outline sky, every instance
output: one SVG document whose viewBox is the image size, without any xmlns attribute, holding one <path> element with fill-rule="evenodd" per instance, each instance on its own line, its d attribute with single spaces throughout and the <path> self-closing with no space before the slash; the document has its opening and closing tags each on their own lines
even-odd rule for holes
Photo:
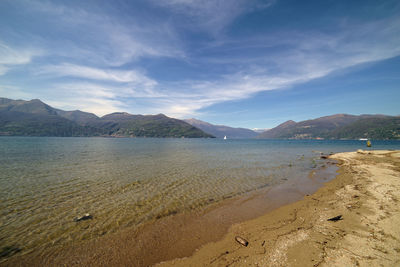
<svg viewBox="0 0 400 267">
<path fill-rule="evenodd" d="M 400 115 L 400 1 L 338 0 L 313 1 L 279 0 L 89 0 L 82 1 L 0 0 L 0 97 L 29 100 L 38 99 L 56 108 L 92 112 L 99 116 L 120 111 L 136 114 L 162 114 L 181 119 L 194 117 L 211 123 L 248 128 L 272 128 L 287 120 L 299 121 L 339 113 Z"/>
</svg>

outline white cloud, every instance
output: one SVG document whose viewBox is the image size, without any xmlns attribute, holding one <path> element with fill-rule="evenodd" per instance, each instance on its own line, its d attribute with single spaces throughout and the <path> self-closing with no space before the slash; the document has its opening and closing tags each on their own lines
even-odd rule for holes
<svg viewBox="0 0 400 267">
<path fill-rule="evenodd" d="M 95 80 L 99 80 L 115 82 L 122 83 L 128 83 L 133 84 L 137 86 L 150 87 L 154 87 L 158 83 L 154 80 L 149 78 L 141 72 L 134 70 L 124 70 L 102 69 L 72 64 L 64 63 L 65 64 L 53 65 L 47 65 L 39 68 L 35 73 L 39 75 L 48 74 L 57 76 L 76 77 L 90 79 Z"/>
<path fill-rule="evenodd" d="M 38 98 L 33 94 L 32 94 L 29 92 L 27 92 L 16 86 L 7 84 L 0 84 L 0 96 L 9 98 L 14 99 L 31 99 Z"/>
<path fill-rule="evenodd" d="M 191 116 L 200 110 L 214 104 L 248 98 L 259 92 L 286 88 L 315 79 L 324 77 L 336 71 L 341 71 L 361 64 L 388 59 L 400 55 L 400 18 L 391 18 L 360 25 L 346 26 L 346 29 L 335 35 L 329 35 L 311 32 L 299 34 L 295 33 L 287 34 L 286 38 L 275 37 L 268 40 L 267 46 L 278 46 L 284 44 L 288 48 L 278 53 L 272 53 L 268 52 L 251 63 L 244 64 L 248 70 L 226 75 L 215 81 L 188 81 L 169 84 L 166 90 L 171 92 L 168 99 L 157 99 L 161 108 L 166 113 L 181 118 Z M 224 64 L 231 63 L 231 59 L 227 59 Z M 272 70 L 267 66 L 273 66 Z"/>
<path fill-rule="evenodd" d="M 138 20 L 133 16 L 129 18 L 115 17 L 103 12 L 97 12 L 92 10 L 88 11 L 82 8 L 47 2 L 30 1 L 26 3 L 32 11 L 40 14 L 45 18 L 52 22 L 52 26 L 56 27 L 58 36 L 67 36 L 67 39 L 57 43 L 53 40 L 49 40 L 47 37 L 42 38 L 43 45 L 47 47 L 49 54 L 55 54 L 60 56 L 82 60 L 82 58 L 93 63 L 98 63 L 111 66 L 120 66 L 143 57 L 176 57 L 181 58 L 185 56 L 177 36 L 172 26 L 165 22 L 159 21 L 158 22 Z"/>
<path fill-rule="evenodd" d="M 73 110 L 78 109 L 84 111 L 93 113 L 99 116 L 102 116 L 111 113 L 120 111 L 126 109 L 126 105 L 119 101 L 110 99 L 98 98 L 83 98 L 67 97 L 62 101 L 49 99 L 44 101 L 49 105 L 65 110 Z"/>
<path fill-rule="evenodd" d="M 33 57 L 38 55 L 41 53 L 37 50 L 36 50 L 25 48 L 24 49 L 12 48 L 11 47 L 0 42 L 0 76 L 4 74 L 12 68 L 18 65 L 24 65 L 30 63 Z"/>
<path fill-rule="evenodd" d="M 5 74 L 8 70 L 8 68 L 4 66 L 0 65 L 0 76 Z"/>
<path fill-rule="evenodd" d="M 46 93 L 42 100 L 55 107 L 66 110 L 73 110 L 78 109 L 83 111 L 95 113 L 97 115 L 101 116 L 109 113 L 126 110 L 127 106 L 123 101 L 117 100 L 123 93 L 116 87 L 109 87 L 87 82 L 81 82 L 79 83 L 64 83 L 51 85 L 51 89 L 45 91 Z"/>
<path fill-rule="evenodd" d="M 264 1 L 252 0 L 232 0 L 228 1 L 224 0 L 167 0 L 163 1 L 153 0 L 155 4 L 169 9 L 176 14 L 178 14 L 186 18 L 192 28 L 194 26 L 213 34 L 217 34 L 231 23 L 238 17 L 253 10 L 266 8 L 273 4 L 275 0 Z"/>
</svg>

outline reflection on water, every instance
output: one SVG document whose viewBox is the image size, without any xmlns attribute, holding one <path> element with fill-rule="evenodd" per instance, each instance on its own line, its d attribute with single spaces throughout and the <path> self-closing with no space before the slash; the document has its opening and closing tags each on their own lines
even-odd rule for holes
<svg viewBox="0 0 400 267">
<path fill-rule="evenodd" d="M 26 253 L 34 249 L 88 239 L 116 231 L 129 226 L 135 227 L 147 221 L 187 210 L 199 209 L 209 204 L 256 189 L 281 183 L 285 180 L 308 175 L 309 171 L 321 162 L 319 154 L 311 151 L 316 150 L 324 152 L 348 151 L 363 148 L 364 144 L 357 141 L 288 141 L 254 140 L 180 139 L 137 139 L 1 137 L 0 142 L 0 241 L 2 254 L 9 256 L 19 251 Z M 373 148 L 400 148 L 400 142 L 377 142 Z M 93 215 L 93 219 L 76 223 L 72 219 L 86 213 Z M 10 254 L 6 254 L 10 247 Z"/>
</svg>

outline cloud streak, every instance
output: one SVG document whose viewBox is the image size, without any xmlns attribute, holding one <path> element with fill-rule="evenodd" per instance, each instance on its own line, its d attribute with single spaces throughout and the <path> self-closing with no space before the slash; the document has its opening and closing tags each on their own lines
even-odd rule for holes
<svg viewBox="0 0 400 267">
<path fill-rule="evenodd" d="M 11 47 L 0 42 L 0 76 L 3 75 L 11 69 L 16 66 L 29 64 L 32 60 L 33 57 L 36 56 L 40 55 L 40 51 L 26 48 L 24 49 L 19 49 L 11 48 Z"/>
<path fill-rule="evenodd" d="M 273 0 L 266 1 L 250 0 L 232 0 L 228 3 L 224 0 L 170 0 L 162 1 L 152 0 L 154 4 L 168 9 L 176 15 L 178 15 L 184 18 L 186 23 L 184 24 L 188 27 L 205 31 L 216 36 L 236 19 L 240 16 L 258 9 L 262 9 L 267 8 L 276 2 Z"/>
<path fill-rule="evenodd" d="M 81 7 L 73 6 L 66 4 L 56 4 L 48 2 L 32 1 L 16 1 L 29 15 L 33 14 L 41 16 L 44 21 L 49 21 L 44 32 L 41 28 L 35 29 L 34 33 L 37 44 L 45 48 L 48 55 L 55 55 L 76 60 L 80 60 L 84 57 L 86 61 L 89 61 L 94 64 L 100 64 L 108 66 L 120 66 L 144 57 L 183 57 L 185 56 L 173 28 L 167 23 L 155 23 L 142 20 L 136 20 L 129 17 L 117 17 L 98 9 L 89 11 Z M 60 40 L 47 38 L 49 34 L 66 37 L 66 40 Z"/>
<path fill-rule="evenodd" d="M 291 47 L 277 54 L 269 53 L 259 59 L 252 61 L 251 68 L 247 65 L 248 71 L 241 71 L 228 75 L 224 75 L 222 79 L 214 81 L 189 81 L 176 83 L 169 86 L 176 94 L 170 94 L 170 99 L 161 99 L 160 104 L 167 113 L 179 117 L 186 117 L 196 113 L 209 106 L 220 103 L 248 98 L 260 92 L 291 87 L 298 84 L 324 77 L 336 71 L 344 70 L 361 64 L 388 59 L 400 55 L 400 20 L 395 17 L 371 23 L 349 27 L 336 35 L 328 35 L 313 32 L 300 34 L 292 33 L 288 34 L 289 38 L 278 38 L 274 40 L 269 39 L 269 46 L 279 46 L 284 44 Z M 230 59 L 226 59 L 223 64 L 232 63 Z"/>
<path fill-rule="evenodd" d="M 56 76 L 71 77 L 75 77 L 96 80 L 108 81 L 120 83 L 127 83 L 134 84 L 139 86 L 148 87 L 153 87 L 158 84 L 156 81 L 149 78 L 145 75 L 138 71 L 134 70 L 122 70 L 102 69 L 78 65 L 65 63 L 64 64 L 54 65 L 47 65 L 40 68 L 35 73 L 38 75 L 51 75 L 52 77 Z"/>
</svg>

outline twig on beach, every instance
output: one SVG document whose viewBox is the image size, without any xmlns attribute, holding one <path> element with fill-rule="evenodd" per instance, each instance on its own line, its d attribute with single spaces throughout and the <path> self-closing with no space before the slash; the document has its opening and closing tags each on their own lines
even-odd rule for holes
<svg viewBox="0 0 400 267">
<path fill-rule="evenodd" d="M 237 236 L 236 235 L 235 239 L 238 243 L 246 247 L 248 246 L 249 242 L 241 237 Z"/>
</svg>

